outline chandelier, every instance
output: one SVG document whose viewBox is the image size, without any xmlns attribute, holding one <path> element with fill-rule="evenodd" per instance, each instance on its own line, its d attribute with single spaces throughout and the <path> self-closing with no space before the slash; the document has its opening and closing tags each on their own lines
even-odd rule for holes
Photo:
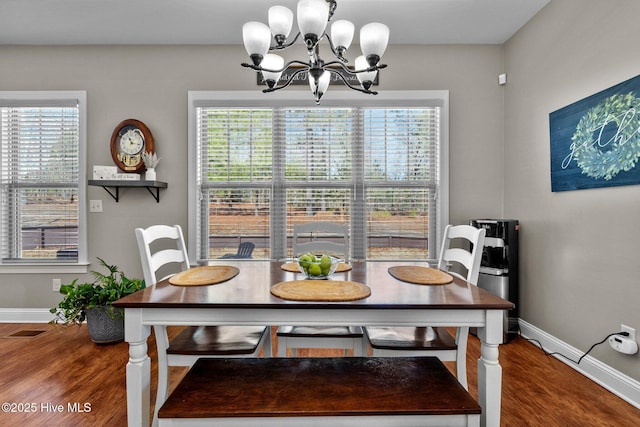
<svg viewBox="0 0 640 427">
<path fill-rule="evenodd" d="M 268 26 L 261 22 L 251 21 L 243 25 L 243 43 L 253 63 L 241 63 L 242 66 L 260 72 L 267 87 L 262 92 L 267 93 L 288 87 L 296 78 L 298 74 L 306 72 L 311 91 L 317 104 L 328 88 L 332 74 L 349 88 L 367 94 L 377 95 L 376 91 L 370 90 L 379 70 L 387 67 L 379 62 L 387 46 L 389 37 L 389 27 L 380 23 L 369 23 L 360 28 L 360 46 L 363 54 L 355 59 L 354 67 L 347 67 L 348 60 L 344 56 L 354 37 L 354 24 L 346 20 L 338 20 L 332 23 L 330 35 L 325 30 L 337 6 L 336 0 L 299 0 L 297 6 L 298 34 L 290 41 L 287 41 L 293 25 L 293 11 L 283 6 L 272 6 L 268 12 Z M 281 56 L 267 52 L 283 50 L 293 45 L 301 36 L 303 38 L 309 57 L 308 61 L 294 60 L 285 63 Z M 336 59 L 326 63 L 320 56 L 319 45 L 323 38 L 327 39 L 331 50 Z M 345 76 L 356 76 L 360 86 L 351 84 Z M 285 75 L 284 81 L 280 82 L 282 75 L 291 65 L 293 71 Z"/>
</svg>

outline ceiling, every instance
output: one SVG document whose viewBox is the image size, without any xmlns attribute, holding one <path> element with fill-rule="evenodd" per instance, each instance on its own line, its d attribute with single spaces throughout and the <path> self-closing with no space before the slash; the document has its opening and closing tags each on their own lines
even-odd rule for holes
<svg viewBox="0 0 640 427">
<path fill-rule="evenodd" d="M 242 44 L 241 27 L 244 22 L 254 20 L 267 22 L 267 9 L 272 5 L 281 4 L 295 11 L 297 0 L 0 0 L 0 45 L 86 45 L 109 44 L 119 45 L 160 44 L 176 45 L 185 44 Z M 390 27 L 390 44 L 502 44 L 551 0 L 339 0 L 334 19 L 348 19 L 356 24 L 356 29 L 369 22 L 383 22 Z"/>
</svg>

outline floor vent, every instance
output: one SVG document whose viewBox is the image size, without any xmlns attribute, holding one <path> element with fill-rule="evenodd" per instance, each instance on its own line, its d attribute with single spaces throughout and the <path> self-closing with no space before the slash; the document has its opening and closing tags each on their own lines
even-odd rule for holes
<svg viewBox="0 0 640 427">
<path fill-rule="evenodd" d="M 43 333 L 48 332 L 45 330 L 22 330 L 9 335 L 4 338 L 33 338 Z"/>
</svg>

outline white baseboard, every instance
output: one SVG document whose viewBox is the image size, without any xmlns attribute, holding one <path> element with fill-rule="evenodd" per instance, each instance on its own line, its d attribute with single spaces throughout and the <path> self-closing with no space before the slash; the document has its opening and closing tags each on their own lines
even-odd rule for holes
<svg viewBox="0 0 640 427">
<path fill-rule="evenodd" d="M 640 382 L 616 370 L 594 358 L 588 355 L 583 358 L 579 365 L 571 362 L 562 357 L 554 355 L 556 358 L 618 396 L 632 405 L 640 409 Z M 519 319 L 520 330 L 523 337 L 537 340 L 547 352 L 558 352 L 576 361 L 585 353 L 554 337 L 521 319 Z"/>
<path fill-rule="evenodd" d="M 47 323 L 53 319 L 54 315 L 48 311 L 50 309 L 42 308 L 0 308 L 0 323 Z"/>
</svg>

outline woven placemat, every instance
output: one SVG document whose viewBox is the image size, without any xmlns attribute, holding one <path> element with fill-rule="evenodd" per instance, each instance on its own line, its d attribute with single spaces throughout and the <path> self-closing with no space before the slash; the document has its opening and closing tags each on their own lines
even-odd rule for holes
<svg viewBox="0 0 640 427">
<path fill-rule="evenodd" d="M 428 267 L 414 266 L 395 266 L 388 269 L 389 274 L 395 278 L 402 281 L 415 284 L 428 285 L 442 285 L 450 283 L 453 281 L 453 277 L 450 275 L 440 270 Z"/>
<path fill-rule="evenodd" d="M 361 283 L 351 281 L 317 280 L 295 280 L 293 281 L 281 282 L 275 285 L 271 289 L 271 293 L 276 296 L 283 299 L 295 301 L 328 301 L 335 302 L 360 300 L 366 298 L 371 295 L 371 291 L 369 287 Z"/>
<path fill-rule="evenodd" d="M 178 286 L 197 286 L 210 285 L 224 282 L 234 277 L 239 273 L 239 268 L 232 266 L 221 265 L 217 266 L 207 266 L 195 267 L 181 272 L 169 278 L 169 283 Z"/>
<path fill-rule="evenodd" d="M 286 263 L 281 265 L 282 270 L 286 271 L 291 272 L 299 273 L 300 271 L 296 262 L 288 262 Z M 353 267 L 349 264 L 344 262 L 339 262 L 335 272 L 343 272 L 350 271 Z"/>
</svg>

